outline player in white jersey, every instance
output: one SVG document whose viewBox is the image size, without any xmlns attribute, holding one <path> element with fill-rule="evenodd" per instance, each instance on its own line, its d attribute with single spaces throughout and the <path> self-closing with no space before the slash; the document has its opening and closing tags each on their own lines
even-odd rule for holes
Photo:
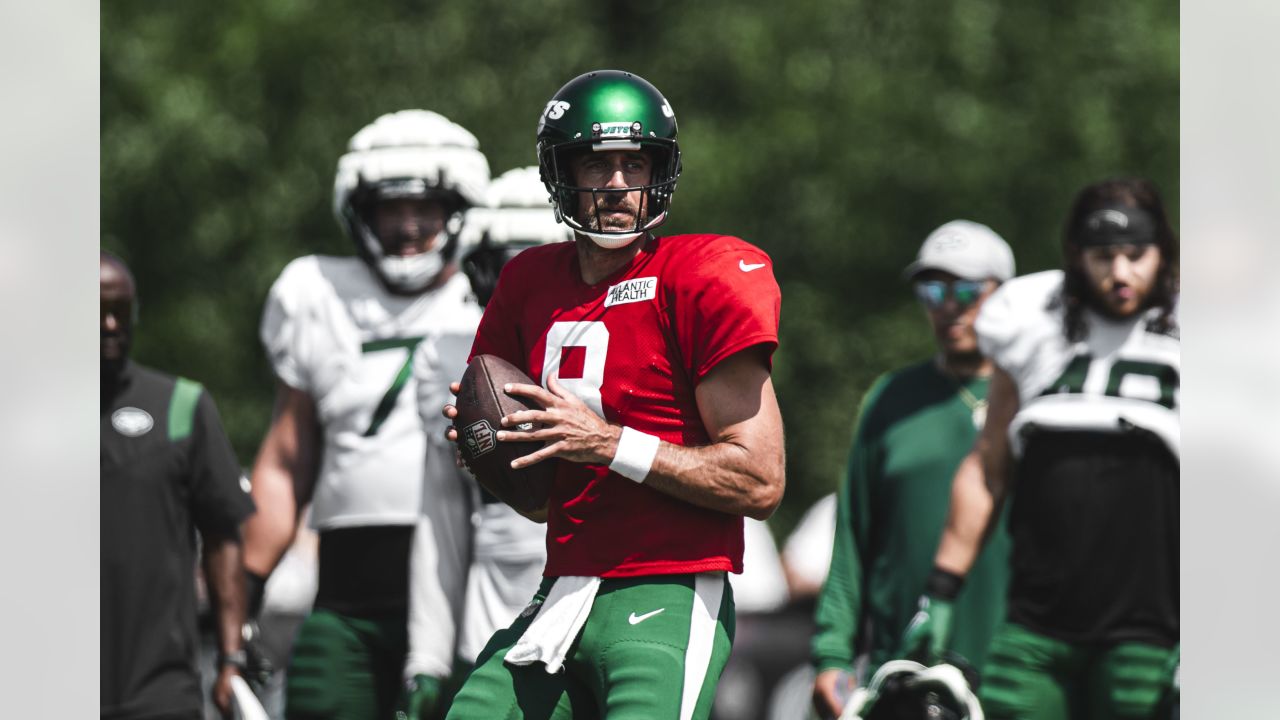
<svg viewBox="0 0 1280 720">
<path fill-rule="evenodd" d="M 356 248 L 358 257 L 306 256 L 290 262 L 269 291 L 260 334 L 279 381 L 275 412 L 253 468 L 253 495 L 261 511 L 246 527 L 246 563 L 253 601 L 295 534 L 301 509 L 310 501 L 312 522 L 319 533 L 319 577 L 314 609 L 297 634 L 287 680 L 286 713 L 290 718 L 390 718 L 399 690 L 407 642 L 408 560 L 414 531 L 435 541 L 436 592 L 456 608 L 461 595 L 470 533 L 467 489 L 454 474 L 422 461 L 430 450 L 417 408 L 412 360 L 458 332 L 471 332 L 481 313 L 454 261 L 465 209 L 482 202 L 490 173 L 473 134 L 434 112 L 407 110 L 382 116 L 355 134 L 337 165 L 333 211 Z M 452 655 L 457 611 L 433 617 L 443 679 Z"/>
<path fill-rule="evenodd" d="M 1143 179 L 1116 179 L 1089 185 L 1078 194 L 1064 233 L 1065 270 L 1034 274 L 1005 283 L 984 305 L 976 324 L 981 350 L 995 362 L 986 427 L 955 476 L 950 512 L 921 609 L 906 632 L 905 645 L 939 652 L 947 643 L 950 605 L 1005 498 L 1010 498 L 1011 574 L 1006 622 L 995 632 L 982 685 L 982 702 L 989 719 L 1148 718 L 1171 678 L 1179 640 L 1178 591 L 1179 417 L 1180 345 L 1177 322 L 1176 241 L 1155 188 Z"/>
<path fill-rule="evenodd" d="M 545 526 L 528 520 L 478 487 L 454 461 L 454 449 L 445 436 L 449 423 L 438 410 L 453 398 L 447 384 L 463 374 L 478 322 L 458 326 L 414 359 L 420 415 L 428 430 L 429 464 L 443 459 L 475 496 L 473 550 L 458 641 L 456 678 L 460 681 L 494 632 L 509 625 L 538 590 L 546 557 Z M 535 245 L 572 240 L 572 231 L 555 220 L 537 166 L 513 169 L 492 181 L 485 206 L 470 210 L 461 239 L 462 266 L 480 303 L 488 303 L 503 265 L 522 250 Z M 409 720 L 429 718 L 431 677 L 439 662 L 434 649 L 434 618 L 446 610 L 435 590 L 432 544 L 416 541 L 411 555 L 409 656 L 404 670 L 411 689 L 402 710 Z"/>
</svg>

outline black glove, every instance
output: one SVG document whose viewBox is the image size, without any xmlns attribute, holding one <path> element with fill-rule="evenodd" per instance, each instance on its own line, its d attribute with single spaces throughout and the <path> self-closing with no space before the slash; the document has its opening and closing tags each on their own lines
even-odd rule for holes
<svg viewBox="0 0 1280 720">
<path fill-rule="evenodd" d="M 419 674 L 405 683 L 395 715 L 396 720 L 429 720 L 439 704 L 442 696 L 442 681 L 424 674 Z"/>
<path fill-rule="evenodd" d="M 954 612 L 954 603 L 964 578 L 936 567 L 928 579 L 925 594 L 919 598 L 917 611 L 904 632 L 900 645 L 899 655 L 931 666 L 943 661 L 943 654 L 949 648 L 952 632 L 952 620 Z"/>
<path fill-rule="evenodd" d="M 275 669 L 263 646 L 258 618 L 262 610 L 265 592 L 266 579 L 246 569 L 247 620 L 242 627 L 242 636 L 245 659 L 242 675 L 253 687 L 254 691 L 261 692 L 269 680 Z"/>
</svg>

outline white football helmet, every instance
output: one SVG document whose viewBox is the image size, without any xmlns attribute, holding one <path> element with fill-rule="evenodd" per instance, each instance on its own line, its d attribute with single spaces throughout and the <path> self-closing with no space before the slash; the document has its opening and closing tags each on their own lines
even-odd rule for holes
<svg viewBox="0 0 1280 720">
<path fill-rule="evenodd" d="M 462 266 L 480 303 L 485 305 L 491 296 L 503 264 L 530 246 L 573 240 L 573 229 L 557 221 L 545 186 L 541 181 L 538 166 L 510 169 L 494 180 L 488 191 L 485 206 L 468 210 L 460 241 Z"/>
<path fill-rule="evenodd" d="M 489 180 L 489 166 L 473 134 L 439 114 L 423 110 L 406 110 L 382 115 L 351 137 L 347 153 L 339 159 L 334 183 L 333 210 L 338 222 L 354 243 L 358 253 L 394 292 L 417 293 L 427 287 L 454 257 L 466 208 L 483 204 Z M 399 198 L 439 199 L 445 203 L 449 215 L 446 242 L 425 253 L 404 257 L 385 253 L 371 223 L 372 209 L 378 201 Z"/>
<path fill-rule="evenodd" d="M 954 665 L 945 663 L 929 667 L 907 660 L 891 660 L 880 667 L 867 687 L 855 690 L 841 715 L 839 720 L 896 720 L 900 718 L 914 720 L 984 720 L 984 713 L 964 673 Z"/>
</svg>

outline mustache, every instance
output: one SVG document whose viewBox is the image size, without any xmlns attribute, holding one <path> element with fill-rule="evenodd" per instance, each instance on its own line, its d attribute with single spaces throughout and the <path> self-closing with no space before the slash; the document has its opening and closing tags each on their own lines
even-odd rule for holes
<svg viewBox="0 0 1280 720">
<path fill-rule="evenodd" d="M 587 208 L 588 213 L 593 215 L 602 212 L 609 212 L 626 211 L 636 215 L 640 210 L 641 203 L 624 192 L 600 192 L 594 194 Z"/>
<path fill-rule="evenodd" d="M 636 229 L 643 223 L 647 212 L 647 197 L 643 194 L 638 198 L 634 196 L 635 190 L 593 190 L 588 198 L 584 198 L 579 216 L 584 225 L 603 231 L 607 229 L 614 231 Z"/>
<path fill-rule="evenodd" d="M 630 199 L 625 193 L 613 193 L 603 194 L 603 193 L 596 196 L 593 203 L 595 207 L 614 209 L 620 208 L 635 209 L 637 204 Z"/>
</svg>

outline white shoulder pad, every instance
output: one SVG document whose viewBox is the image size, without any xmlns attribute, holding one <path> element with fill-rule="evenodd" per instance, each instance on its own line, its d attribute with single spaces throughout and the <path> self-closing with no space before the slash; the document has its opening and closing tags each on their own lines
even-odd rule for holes
<svg viewBox="0 0 1280 720">
<path fill-rule="evenodd" d="M 1001 285 L 983 304 L 975 323 L 980 351 L 1016 379 L 1021 375 L 1021 370 L 1036 352 L 1039 345 L 1050 334 L 1061 334 L 1061 322 L 1062 312 L 1056 299 L 1062 288 L 1063 274 L 1060 270 L 1052 270 L 1015 278 Z"/>
<path fill-rule="evenodd" d="M 342 348 L 359 347 L 358 332 L 344 308 L 344 297 L 383 298 L 387 295 L 365 263 L 358 258 L 311 255 L 297 258 L 287 265 L 270 289 L 264 308 L 260 329 L 260 338 L 277 376 L 288 385 L 315 395 L 334 378 L 332 370 L 316 375 L 320 367 L 329 365 Z"/>
<path fill-rule="evenodd" d="M 306 370 L 304 333 L 301 326 L 307 321 L 299 317 L 305 313 L 307 298 L 320 279 L 317 256 L 304 256 L 291 261 L 283 270 L 270 289 L 265 303 L 260 326 L 260 338 L 277 377 L 291 387 L 306 391 L 310 389 Z"/>
</svg>

